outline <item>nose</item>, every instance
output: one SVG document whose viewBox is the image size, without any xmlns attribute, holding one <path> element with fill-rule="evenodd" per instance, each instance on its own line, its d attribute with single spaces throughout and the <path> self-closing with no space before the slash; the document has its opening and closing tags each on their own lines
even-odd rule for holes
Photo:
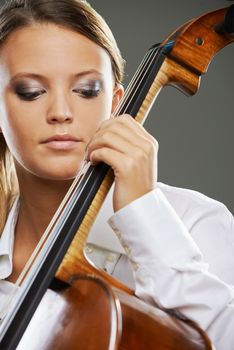
<svg viewBox="0 0 234 350">
<path fill-rule="evenodd" d="M 73 119 L 73 116 L 71 104 L 69 101 L 69 97 L 66 97 L 64 93 L 56 93 L 52 98 L 47 113 L 47 122 L 50 124 L 59 124 L 68 123 L 66 124 L 72 123 Z"/>
</svg>

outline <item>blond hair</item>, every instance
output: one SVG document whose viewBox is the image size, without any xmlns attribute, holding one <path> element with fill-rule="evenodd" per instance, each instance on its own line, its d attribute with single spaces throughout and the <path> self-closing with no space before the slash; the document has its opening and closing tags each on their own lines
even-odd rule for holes
<svg viewBox="0 0 234 350">
<path fill-rule="evenodd" d="M 17 195 L 18 191 L 18 184 L 15 172 L 13 160 L 5 142 L 5 140 L 2 134 L 0 134 L 0 196 L 1 200 L 0 211 L 0 233 L 3 230 L 6 220 L 9 211 L 14 200 Z"/>
</svg>

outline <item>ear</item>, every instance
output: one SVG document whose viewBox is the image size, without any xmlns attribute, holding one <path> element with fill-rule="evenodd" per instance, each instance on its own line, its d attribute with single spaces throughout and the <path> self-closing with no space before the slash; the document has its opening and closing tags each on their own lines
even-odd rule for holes
<svg viewBox="0 0 234 350">
<path fill-rule="evenodd" d="M 124 93 L 124 89 L 122 85 L 118 84 L 116 84 L 113 94 L 112 107 L 111 112 L 113 113 L 117 106 Z"/>
</svg>

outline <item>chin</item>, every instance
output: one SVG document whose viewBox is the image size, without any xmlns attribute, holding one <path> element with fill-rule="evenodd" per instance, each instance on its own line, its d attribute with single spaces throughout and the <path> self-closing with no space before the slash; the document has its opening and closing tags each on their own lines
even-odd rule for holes
<svg viewBox="0 0 234 350">
<path fill-rule="evenodd" d="M 84 158 L 80 159 L 77 157 L 61 157 L 63 158 L 52 159 L 52 160 L 40 165 L 37 170 L 38 175 L 45 178 L 53 180 L 70 180 L 75 178 L 79 172 L 83 165 L 83 159 Z"/>
<path fill-rule="evenodd" d="M 65 181 L 72 180 L 78 175 L 80 168 L 74 167 L 73 168 L 66 166 L 60 167 L 55 168 L 57 169 L 49 169 L 47 166 L 47 169 L 34 169 L 34 171 L 31 171 L 32 174 L 38 178 L 45 179 L 43 180 L 60 181 Z"/>
<path fill-rule="evenodd" d="M 64 181 L 73 180 L 77 175 L 79 171 L 74 172 L 62 171 L 61 172 L 57 172 L 53 174 L 54 173 L 48 173 L 40 174 L 39 177 L 49 180 L 58 181 Z"/>
<path fill-rule="evenodd" d="M 23 163 L 15 162 L 17 175 L 23 181 L 27 181 L 27 178 L 34 177 L 39 181 L 41 180 L 52 181 L 63 181 L 67 182 L 67 181 L 71 182 L 78 174 L 83 164 L 83 161 L 79 161 L 75 160 L 70 161 L 67 159 L 62 162 L 57 160 L 52 162 L 47 161 L 45 160 L 40 162 L 28 162 Z"/>
</svg>

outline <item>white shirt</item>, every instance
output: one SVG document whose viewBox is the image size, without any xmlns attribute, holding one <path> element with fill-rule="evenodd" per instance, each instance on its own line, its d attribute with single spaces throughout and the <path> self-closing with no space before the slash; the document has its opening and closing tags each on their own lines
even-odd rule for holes
<svg viewBox="0 0 234 350">
<path fill-rule="evenodd" d="M 233 350 L 234 344 L 233 328 L 234 324 L 234 218 L 224 205 L 197 192 L 189 190 L 176 188 L 159 183 L 156 189 L 130 204 L 113 215 L 110 196 L 105 202 L 90 234 L 87 255 L 95 257 L 97 263 L 119 278 L 135 287 L 136 295 L 144 300 L 153 304 L 157 303 L 168 308 L 177 308 L 187 316 L 195 320 L 207 331 L 217 350 Z M 14 221 L 17 217 L 17 205 L 15 204 L 10 214 L 0 241 L 0 280 L 10 275 L 12 267 L 12 248 L 14 232 Z M 0 284 L 0 298 L 9 292 L 9 283 L 2 280 Z M 109 224 L 115 232 L 116 237 L 105 221 L 109 215 L 113 216 L 109 220 Z M 129 257 L 132 266 L 131 270 L 126 255 Z M 104 246 L 105 250 L 99 247 Z"/>
</svg>

